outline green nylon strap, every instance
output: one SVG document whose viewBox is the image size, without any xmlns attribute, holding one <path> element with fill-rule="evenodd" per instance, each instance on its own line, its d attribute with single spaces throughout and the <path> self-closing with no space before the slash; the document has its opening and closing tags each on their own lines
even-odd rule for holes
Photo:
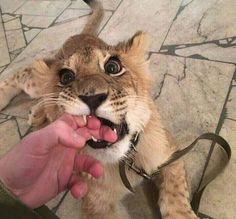
<svg viewBox="0 0 236 219">
<path fill-rule="evenodd" d="M 44 205 L 36 209 L 33 210 L 38 213 L 42 218 L 47 219 L 59 219 L 59 217 L 54 214 L 47 206 Z"/>
<path fill-rule="evenodd" d="M 0 183 L 0 219 L 60 219 L 55 215 L 45 206 L 43 206 L 34 210 L 30 209 L 16 198 L 6 189 L 2 183 Z"/>
<path fill-rule="evenodd" d="M 205 173 L 207 166 L 206 166 L 204 171 L 203 172 L 202 178 L 201 180 L 198 188 L 193 195 L 193 197 L 191 203 L 192 209 L 196 212 L 198 216 L 200 216 L 198 210 L 199 212 L 199 208 L 202 196 L 205 189 L 223 170 L 227 165 L 229 162 L 231 158 L 231 148 L 227 141 L 220 136 L 215 134 L 212 134 L 208 133 L 205 139 L 212 140 L 212 144 L 214 149 L 216 143 L 221 146 L 222 150 L 226 153 L 227 157 L 227 161 L 221 166 L 221 168 L 215 175 L 211 176 L 211 179 L 205 182 Z M 204 181 L 204 185 L 203 183 Z"/>
<path fill-rule="evenodd" d="M 217 143 L 227 155 L 227 161 L 222 167 L 221 171 L 220 171 L 210 180 L 203 185 L 193 194 L 193 198 L 191 203 L 192 207 L 196 214 L 198 213 L 198 210 L 202 195 L 206 187 L 223 169 L 227 164 L 229 161 L 231 157 L 231 150 L 230 146 L 226 140 L 220 136 L 216 134 L 212 133 L 204 133 L 193 141 L 190 145 L 173 153 L 169 159 L 161 165 L 159 166 L 155 172 L 151 174 L 147 174 L 142 168 L 138 168 L 134 163 L 129 166 L 128 170 L 132 170 L 138 174 L 139 175 L 146 179 L 151 179 L 155 177 L 157 175 L 165 168 L 172 164 L 176 161 L 184 156 L 189 153 L 192 149 L 196 147 L 197 145 L 196 143 L 200 140 L 209 140 L 213 142 L 215 144 Z M 121 160 L 119 164 L 119 171 L 121 179 L 126 188 L 132 192 L 134 192 L 133 188 L 128 179 L 126 173 L 126 169 L 127 163 L 125 163 L 125 160 Z"/>
<path fill-rule="evenodd" d="M 126 163 L 124 161 L 120 161 L 119 164 L 119 173 L 122 181 L 126 188 L 130 191 L 134 193 L 135 193 L 135 192 L 127 177 L 126 172 Z"/>
</svg>

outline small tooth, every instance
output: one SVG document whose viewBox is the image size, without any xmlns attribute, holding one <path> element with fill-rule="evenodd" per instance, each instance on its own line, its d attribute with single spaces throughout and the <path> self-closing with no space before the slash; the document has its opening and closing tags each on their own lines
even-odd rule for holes
<svg viewBox="0 0 236 219">
<path fill-rule="evenodd" d="M 92 140 L 95 142 L 99 141 L 95 138 L 96 137 L 91 136 Z"/>
<path fill-rule="evenodd" d="M 113 130 L 117 135 L 117 131 L 115 127 Z"/>
<path fill-rule="evenodd" d="M 86 115 L 83 115 L 83 119 L 85 123 L 86 125 L 87 123 L 87 119 Z"/>
</svg>

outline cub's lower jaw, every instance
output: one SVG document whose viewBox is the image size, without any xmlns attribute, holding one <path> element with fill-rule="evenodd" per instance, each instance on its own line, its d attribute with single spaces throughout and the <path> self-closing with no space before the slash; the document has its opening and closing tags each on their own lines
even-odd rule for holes
<svg viewBox="0 0 236 219">
<path fill-rule="evenodd" d="M 117 139 L 115 143 L 123 139 L 125 135 L 129 133 L 128 127 L 126 122 L 122 122 L 121 124 L 116 124 L 112 122 L 109 120 L 99 117 L 96 117 L 100 120 L 101 124 L 109 127 L 116 133 L 118 138 Z M 95 149 L 102 149 L 111 147 L 114 143 L 111 143 L 104 140 L 97 139 L 93 137 L 91 138 L 93 139 L 88 140 L 87 143 L 89 146 Z"/>
<path fill-rule="evenodd" d="M 127 134 L 120 140 L 114 143 L 108 147 L 103 148 L 95 149 L 88 144 L 88 147 L 85 147 L 82 152 L 82 153 L 91 155 L 100 161 L 104 164 L 111 164 L 118 163 L 125 155 L 128 151 L 130 147 L 130 141 L 132 137 L 130 134 Z"/>
<path fill-rule="evenodd" d="M 112 143 L 104 140 L 97 139 L 93 137 L 89 140 L 87 142 L 88 147 L 85 147 L 83 151 L 90 154 L 99 160 L 104 163 L 117 163 L 121 158 L 125 156 L 125 155 L 129 149 L 130 144 L 130 140 L 132 136 L 129 129 L 127 124 L 125 120 L 120 124 L 116 124 L 107 119 L 99 117 L 95 117 L 100 120 L 101 124 L 101 125 L 106 126 L 112 129 L 117 135 L 117 139 L 116 141 Z M 85 115 L 83 116 L 85 121 L 87 120 Z"/>
</svg>

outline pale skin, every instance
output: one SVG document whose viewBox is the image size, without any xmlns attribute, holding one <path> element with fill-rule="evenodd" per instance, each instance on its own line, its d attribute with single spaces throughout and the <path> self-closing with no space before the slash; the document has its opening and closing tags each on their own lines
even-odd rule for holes
<svg viewBox="0 0 236 219">
<path fill-rule="evenodd" d="M 95 159 L 88 155 L 80 155 L 76 152 L 84 147 L 86 142 L 92 135 L 96 137 L 113 143 L 117 137 L 115 133 L 107 127 L 101 125 L 99 121 L 94 117 L 89 117 L 86 124 L 82 117 L 75 117 L 65 113 L 62 117 L 48 126 L 38 131 L 32 133 L 27 136 L 9 152 L 5 156 L 0 159 L 0 180 L 6 187 L 12 193 L 30 208 L 36 208 L 44 204 L 53 198 L 62 191 L 69 189 L 74 198 L 81 198 L 87 193 L 87 185 L 82 177 L 78 176 L 78 173 L 85 172 L 90 174 L 95 178 L 100 178 L 103 174 L 103 166 Z"/>
</svg>

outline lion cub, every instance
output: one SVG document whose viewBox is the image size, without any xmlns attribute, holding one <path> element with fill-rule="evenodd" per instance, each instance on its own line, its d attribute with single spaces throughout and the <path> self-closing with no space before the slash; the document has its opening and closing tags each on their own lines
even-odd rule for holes
<svg viewBox="0 0 236 219">
<path fill-rule="evenodd" d="M 23 90 L 33 98 L 41 98 L 40 103 L 33 107 L 30 121 L 32 125 L 39 126 L 47 120 L 51 123 L 64 112 L 76 115 L 87 116 L 93 114 L 105 125 L 109 126 L 117 134 L 118 138 L 114 144 L 94 138 L 87 142 L 87 146 L 81 151 L 95 157 L 103 163 L 105 173 L 102 179 L 94 180 L 88 176 L 87 180 L 89 191 L 82 204 L 82 211 L 84 218 L 105 219 L 124 219 L 130 217 L 119 201 L 129 192 L 122 183 L 119 173 L 119 161 L 125 158 L 130 148 L 131 140 L 135 134 L 139 133 L 139 140 L 136 146 L 135 161 L 136 165 L 143 169 L 148 173 L 154 172 L 158 166 L 168 159 L 176 148 L 175 144 L 163 127 L 155 105 L 150 95 L 151 79 L 145 53 L 148 48 L 148 39 L 146 33 L 138 32 L 129 40 L 113 46 L 108 45 L 95 35 L 103 15 L 102 5 L 97 1 L 83 0 L 93 8 L 93 13 L 81 34 L 70 37 L 53 57 L 43 59 L 35 61 L 32 66 L 0 82 L 0 95 L 1 99 L 0 110 L 7 106 L 11 99 Z M 161 181 L 160 185 L 159 204 L 163 218 L 176 219 L 190 219 L 197 218 L 191 209 L 188 198 L 189 198 L 186 184 L 184 166 L 181 160 L 163 170 L 160 175 Z M 127 169 L 127 174 L 132 186 L 139 184 L 143 178 Z"/>
</svg>

